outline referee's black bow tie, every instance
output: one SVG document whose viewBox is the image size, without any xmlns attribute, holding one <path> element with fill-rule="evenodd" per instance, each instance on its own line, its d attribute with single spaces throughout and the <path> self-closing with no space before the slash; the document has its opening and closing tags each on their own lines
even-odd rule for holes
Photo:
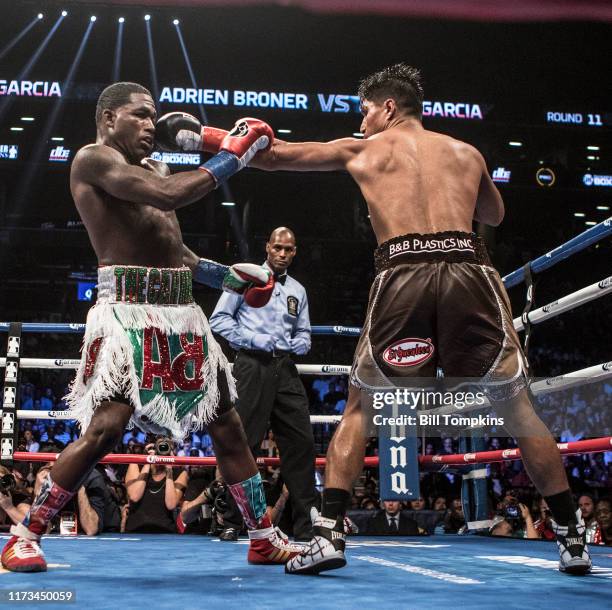
<svg viewBox="0 0 612 610">
<path fill-rule="evenodd" d="M 275 281 L 281 284 L 281 285 L 285 285 L 286 279 L 287 279 L 287 275 L 286 273 L 281 275 L 275 274 Z"/>
</svg>

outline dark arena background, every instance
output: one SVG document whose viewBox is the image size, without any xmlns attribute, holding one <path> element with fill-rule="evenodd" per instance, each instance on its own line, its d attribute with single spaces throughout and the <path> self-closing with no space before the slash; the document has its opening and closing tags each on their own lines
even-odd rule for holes
<svg viewBox="0 0 612 610">
<path fill-rule="evenodd" d="M 102 88 L 117 80 L 138 82 L 152 91 L 159 115 L 179 109 L 227 130 L 243 115 L 266 120 L 282 140 L 299 142 L 358 137 L 361 118 L 357 88 L 361 77 L 401 61 L 420 68 L 425 90 L 424 127 L 470 143 L 480 150 L 506 205 L 505 221 L 498 227 L 473 226 L 485 238 L 494 267 L 506 277 L 535 259 L 532 310 L 542 309 L 531 325 L 528 354 L 532 376 L 541 382 L 573 372 L 581 382 L 540 399 L 541 411 L 558 442 L 570 444 L 564 460 L 573 493 L 585 516 L 600 536 L 591 544 L 594 572 L 581 580 L 556 572 L 558 555 L 535 490 L 519 460 L 506 459 L 517 446 L 512 439 L 488 432 L 478 449 L 501 452 L 491 461 L 475 459 L 488 471 L 484 487 L 467 490 L 465 478 L 472 449 L 459 434 L 419 439 L 421 500 L 401 502 L 402 515 L 417 522 L 421 537 L 366 537 L 381 497 L 378 440 L 373 437 L 367 448 L 369 462 L 354 489 L 349 514 L 360 534 L 348 538 L 349 568 L 315 580 L 285 576 L 281 567 L 247 565 L 245 540 L 226 545 L 214 537 L 124 533 L 122 526 L 95 537 L 50 536 L 43 544 L 50 563 L 47 574 L 12 574 L 0 568 L 0 601 L 18 602 L 15 591 L 73 591 L 77 605 L 98 608 L 247 604 L 255 608 L 350 608 L 377 603 L 399 608 L 431 608 L 456 603 L 468 608 L 579 605 L 603 608 L 612 600 L 612 449 L 612 362 L 612 240 L 612 162 L 611 37 L 612 5 L 606 1 L 367 1 L 311 0 L 272 3 L 249 1 L 107 2 L 0 0 L 0 287 L 1 357 L 6 356 L 7 323 L 82 324 L 96 297 L 97 261 L 69 190 L 70 165 L 78 149 L 95 140 L 95 105 Z M 373 254 L 376 244 L 363 195 L 348 173 L 263 172 L 249 167 L 209 195 L 177 212 L 186 245 L 200 255 L 229 265 L 242 261 L 264 263 L 266 242 L 273 228 L 286 225 L 295 232 L 298 251 L 290 272 L 307 290 L 312 327 L 321 327 L 307 355 L 295 358 L 296 365 L 316 365 L 302 377 L 313 416 L 328 416 L 313 424 L 316 452 L 322 459 L 345 404 L 348 385 L 345 368 L 352 358 L 374 277 Z M 19 391 L 21 410 L 60 412 L 75 367 L 61 362 L 79 358 L 83 332 L 30 332 L 23 326 Z M 56 453 L 79 436 L 79 428 L 59 416 L 57 421 L 19 417 L 16 452 Z M 525 524 L 512 523 L 507 536 L 488 535 L 496 519 L 505 518 L 508 505 L 521 503 L 538 525 L 538 540 L 522 540 Z M 119 512 L 126 512 L 125 461 L 100 469 Z M 40 460 L 4 459 L 3 463 L 15 471 L 23 497 L 30 493 Z M 153 153 L 175 173 L 196 168 L 208 155 Z M 182 449 L 184 457 L 215 457 L 204 429 Z M 516 324 L 526 304 L 526 283 L 512 280 L 508 288 Z M 210 316 L 220 295 L 215 289 L 194 285 L 194 298 Z M 142 454 L 144 437 L 128 446 L 129 433 L 113 454 Z M 261 469 L 273 492 L 279 484 L 276 463 Z M 432 469 L 435 455 L 452 456 L 443 470 Z M 0 509 L 5 534 L 12 523 L 3 503 Z M 474 510 L 478 518 L 451 507 L 462 495 L 465 511 Z M 27 358 L 45 359 L 45 365 L 27 367 Z M 561 300 L 589 286 L 588 296 Z M 577 246 L 555 249 L 578 237 Z M 266 456 L 278 457 L 268 443 Z"/>
</svg>

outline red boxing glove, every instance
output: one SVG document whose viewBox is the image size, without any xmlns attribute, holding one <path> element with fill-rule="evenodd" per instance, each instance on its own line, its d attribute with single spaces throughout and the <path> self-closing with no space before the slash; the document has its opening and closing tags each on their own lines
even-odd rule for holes
<svg viewBox="0 0 612 610">
<path fill-rule="evenodd" d="M 225 137 L 221 143 L 220 147 L 220 151 L 225 151 L 235 156 L 238 160 L 240 165 L 240 169 L 244 168 L 252 159 L 258 151 L 269 149 L 274 140 L 274 133 L 271 127 L 266 123 L 258 119 L 252 118 L 244 118 L 237 121 L 234 127 Z"/>
<path fill-rule="evenodd" d="M 273 293 L 275 282 L 274 275 L 271 273 L 266 285 L 262 286 L 254 286 L 246 290 L 244 294 L 244 300 L 250 307 L 257 308 L 265 306 L 269 301 Z"/>
<path fill-rule="evenodd" d="M 187 113 L 181 112 L 170 112 L 159 118 L 156 124 L 155 142 L 158 148 L 167 151 L 181 151 L 185 152 L 198 151 L 217 153 L 222 141 L 229 131 L 200 124 L 197 118 Z"/>
</svg>

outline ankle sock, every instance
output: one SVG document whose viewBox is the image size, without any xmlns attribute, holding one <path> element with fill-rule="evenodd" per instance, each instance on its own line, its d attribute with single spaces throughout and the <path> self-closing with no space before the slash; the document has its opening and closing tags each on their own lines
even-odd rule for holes
<svg viewBox="0 0 612 610">
<path fill-rule="evenodd" d="M 550 496 L 546 496 L 545 499 L 553 515 L 553 517 L 556 523 L 561 526 L 567 526 L 570 521 L 574 521 L 576 517 L 576 509 L 573 497 L 570 489 Z"/>
<path fill-rule="evenodd" d="M 344 518 L 350 499 L 350 496 L 349 492 L 343 489 L 335 488 L 327 488 L 323 490 L 322 505 L 322 516 L 328 518 L 336 520 L 340 516 Z"/>
</svg>

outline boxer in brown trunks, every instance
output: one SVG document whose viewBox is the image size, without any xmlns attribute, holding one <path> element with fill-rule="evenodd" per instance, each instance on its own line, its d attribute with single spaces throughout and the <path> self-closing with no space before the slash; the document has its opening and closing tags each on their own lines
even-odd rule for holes
<svg viewBox="0 0 612 610">
<path fill-rule="evenodd" d="M 495 394 L 506 398 L 514 395 L 526 385 L 524 372 L 526 367 L 517 334 L 513 327 L 510 306 L 500 278 L 491 265 L 482 239 L 474 234 L 458 231 L 445 231 L 429 234 L 407 234 L 390 239 L 380 245 L 375 252 L 376 278 L 371 290 L 366 322 L 357 347 L 351 375 L 351 384 L 362 389 L 371 390 L 389 387 L 389 379 L 409 377 L 434 377 L 439 367 L 447 378 L 477 378 L 496 383 Z"/>
<path fill-rule="evenodd" d="M 498 273 L 490 266 L 483 243 L 471 232 L 474 221 L 497 227 L 505 215 L 503 201 L 488 173 L 483 156 L 472 145 L 424 129 L 421 121 L 423 97 L 419 71 L 401 63 L 369 76 L 360 85 L 363 139 L 346 138 L 329 142 L 289 143 L 276 140 L 270 150 L 258 154 L 249 165 L 266 170 L 319 171 L 348 171 L 359 186 L 366 201 L 379 247 L 376 252 L 377 276 L 371 291 L 367 317 L 355 357 L 345 413 L 328 449 L 322 512 L 314 524 L 315 536 L 307 549 L 286 563 L 286 572 L 310 574 L 345 566 L 343 519 L 355 478 L 362 472 L 366 441 L 362 389 L 390 382 L 389 377 L 433 376 L 437 367 L 442 367 L 446 376 L 477 377 L 505 383 L 510 406 L 504 412 L 506 429 L 517 439 L 526 469 L 554 515 L 562 571 L 585 573 L 592 567 L 584 539 L 584 523 L 576 516 L 574 503 L 556 443 L 534 411 L 524 375 L 524 360 L 512 321 L 510 306 Z"/>
</svg>

